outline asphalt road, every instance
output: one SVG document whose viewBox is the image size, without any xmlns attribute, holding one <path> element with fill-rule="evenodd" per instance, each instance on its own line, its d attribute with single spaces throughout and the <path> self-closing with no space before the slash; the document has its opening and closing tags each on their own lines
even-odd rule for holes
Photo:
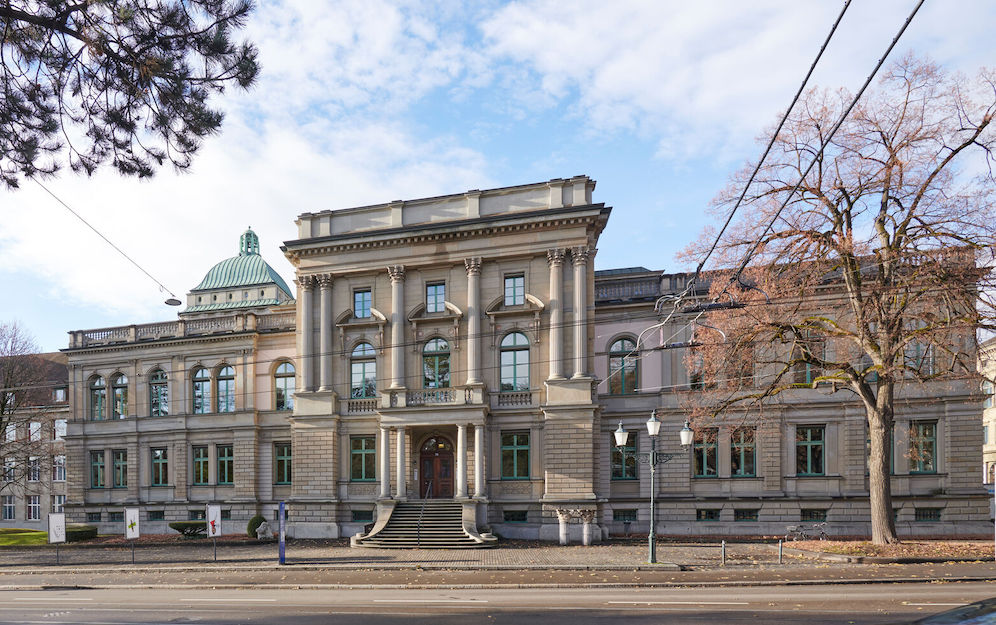
<svg viewBox="0 0 996 625">
<path fill-rule="evenodd" d="M 271 589 L 244 590 L 190 589 L 135 589 L 0 591 L 0 624 L 103 625 L 189 623 L 220 625 L 248 624 L 297 625 L 462 624 L 477 623 L 508 625 L 603 623 L 692 624 L 758 623 L 819 625 L 901 623 L 996 595 L 996 587 L 992 583 L 892 584 L 722 588 L 614 589 L 417 590 L 413 589 L 299 590 Z"/>
</svg>

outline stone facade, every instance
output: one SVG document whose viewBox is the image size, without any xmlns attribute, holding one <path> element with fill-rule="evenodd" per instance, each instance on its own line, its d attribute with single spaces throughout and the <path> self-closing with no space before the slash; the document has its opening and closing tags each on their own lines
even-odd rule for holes
<svg viewBox="0 0 996 625">
<path fill-rule="evenodd" d="M 206 502 L 220 503 L 237 532 L 254 513 L 275 521 L 277 502 L 287 501 L 290 536 L 353 536 L 398 500 L 449 496 L 476 504 L 477 525 L 507 537 L 598 540 L 609 532 L 646 532 L 649 522 L 650 476 L 613 447 L 612 433 L 620 421 L 636 438 L 631 453 L 651 450 L 644 424 L 653 409 L 663 421 L 658 449 L 675 457 L 657 470 L 658 529 L 665 534 L 781 534 L 786 525 L 825 515 L 835 534 L 868 533 L 863 414 L 845 393 L 801 392 L 753 431 L 749 473 L 732 423 L 717 423 L 713 451 L 683 450 L 677 441 L 693 386 L 681 350 L 649 350 L 636 354 L 634 372 L 622 382 L 609 361 L 657 320 L 653 302 L 684 287 L 687 276 L 634 269 L 594 272 L 593 255 L 611 209 L 592 200 L 594 180 L 577 178 L 298 216 L 298 237 L 282 247 L 296 275 L 293 295 L 275 281 L 251 290 L 230 275 L 273 276 L 272 269 L 237 258 L 220 262 L 188 297 L 188 309 L 174 322 L 72 332 L 69 356 L 72 416 L 67 442 L 70 520 L 100 522 L 102 531 L 121 531 L 111 516 L 127 505 L 142 506 L 145 532 L 164 531 L 167 522 L 198 515 Z M 985 495 L 978 485 L 980 395 L 966 386 L 931 384 L 905 390 L 896 430 L 894 491 L 901 534 L 981 533 L 986 525 Z M 92 405 L 93 383 L 126 376 L 127 413 L 97 420 Z M 930 423 L 937 459 L 928 471 L 911 471 L 909 424 Z M 819 430 L 820 473 L 800 476 L 796 463 L 797 433 Z M 124 451 L 124 484 L 92 484 L 91 464 L 103 456 L 112 477 L 114 453 Z M 154 417 L 153 386 L 167 373 L 169 413 Z M 687 321 L 679 315 L 659 332 L 688 341 Z M 696 475 L 695 453 L 713 453 L 714 475 Z M 252 256 L 253 241 L 244 237 L 239 252 Z"/>
</svg>

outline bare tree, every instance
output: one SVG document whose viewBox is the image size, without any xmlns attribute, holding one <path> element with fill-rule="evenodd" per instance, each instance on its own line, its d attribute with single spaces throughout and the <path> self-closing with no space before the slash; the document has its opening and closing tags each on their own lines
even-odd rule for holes
<svg viewBox="0 0 996 625">
<path fill-rule="evenodd" d="M 3 463 L 3 473 L 0 477 L 0 492 L 10 491 L 29 492 L 35 484 L 42 485 L 50 472 L 51 411 L 53 389 L 65 384 L 65 380 L 53 375 L 58 367 L 40 355 L 34 342 L 16 323 L 0 324 L 0 459 Z"/>
<path fill-rule="evenodd" d="M 695 402 L 699 416 L 739 414 L 763 419 L 765 409 L 808 387 L 850 392 L 864 405 L 870 440 L 868 463 L 873 541 L 878 544 L 897 542 L 891 502 L 889 453 L 897 395 L 935 379 L 961 384 L 977 375 L 977 332 L 994 327 L 992 252 L 996 237 L 992 167 L 996 84 L 992 71 L 982 70 L 975 81 L 949 74 L 928 61 L 909 56 L 895 64 L 857 106 L 822 154 L 819 149 L 851 98 L 848 92 L 809 91 L 796 107 L 748 193 L 735 226 L 721 239 L 719 266 L 736 267 L 749 257 L 745 272 L 721 271 L 712 276 L 711 296 L 744 307 L 707 313 L 703 320 L 718 331 L 703 327 L 698 334 L 703 345 L 689 356 L 711 383 Z M 715 203 L 720 212 L 729 212 L 753 166 L 737 174 Z M 788 196 L 813 158 L 817 163 L 794 196 Z M 690 256 L 701 254 L 703 243 L 686 250 Z"/>
</svg>

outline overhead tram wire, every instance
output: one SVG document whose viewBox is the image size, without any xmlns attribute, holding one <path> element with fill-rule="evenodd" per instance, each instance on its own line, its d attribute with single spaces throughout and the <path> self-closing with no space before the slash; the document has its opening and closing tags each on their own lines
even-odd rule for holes
<svg viewBox="0 0 996 625">
<path fill-rule="evenodd" d="M 143 273 L 150 279 L 159 286 L 161 292 L 164 291 L 170 296 L 165 303 L 171 306 L 179 306 L 181 302 L 176 295 L 150 273 L 86 220 L 82 216 L 36 178 L 31 178 L 37 185 L 101 238 L 109 245 Z"/>
</svg>

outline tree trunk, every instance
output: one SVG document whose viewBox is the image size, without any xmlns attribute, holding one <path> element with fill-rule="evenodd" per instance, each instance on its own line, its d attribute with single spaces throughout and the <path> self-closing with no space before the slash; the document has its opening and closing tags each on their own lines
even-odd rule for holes
<svg viewBox="0 0 996 625">
<path fill-rule="evenodd" d="M 889 381 L 883 381 L 879 386 L 875 407 L 865 406 L 869 426 L 870 448 L 868 457 L 870 510 L 873 543 L 879 545 L 898 543 L 892 506 L 890 474 L 891 470 L 890 461 L 892 449 L 891 438 L 893 419 L 893 384 Z"/>
</svg>

